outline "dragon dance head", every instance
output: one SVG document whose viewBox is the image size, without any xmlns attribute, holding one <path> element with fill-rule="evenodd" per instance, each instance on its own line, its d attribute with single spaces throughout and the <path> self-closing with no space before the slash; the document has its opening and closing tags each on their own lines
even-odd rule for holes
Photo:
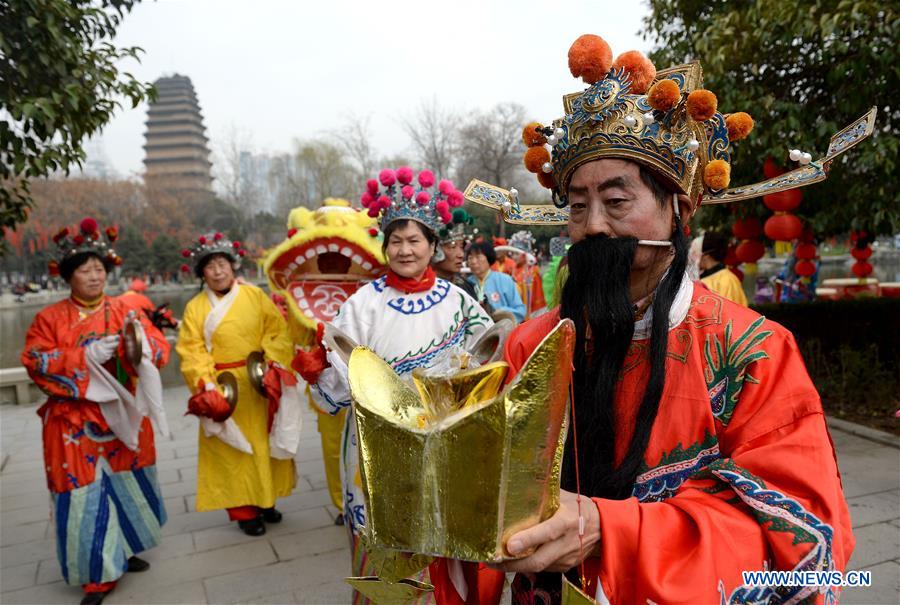
<svg viewBox="0 0 900 605">
<path fill-rule="evenodd" d="M 317 324 L 332 322 L 342 304 L 362 285 L 381 276 L 384 272 L 385 260 L 378 237 L 377 222 L 342 199 L 327 198 L 319 209 L 295 208 L 288 217 L 288 239 L 270 250 L 263 264 L 272 292 L 284 295 L 293 318 L 308 330 L 310 343 L 315 334 Z"/>
</svg>

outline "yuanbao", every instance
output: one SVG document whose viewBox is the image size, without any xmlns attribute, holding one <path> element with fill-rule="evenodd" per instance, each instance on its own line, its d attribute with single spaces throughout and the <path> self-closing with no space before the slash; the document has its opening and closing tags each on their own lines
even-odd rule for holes
<svg viewBox="0 0 900 605">
<path fill-rule="evenodd" d="M 563 319 L 536 349 L 513 381 L 503 389 L 508 367 L 505 362 L 496 362 L 442 376 L 413 375 L 416 391 L 409 386 L 375 353 L 361 346 L 353 350 L 349 360 L 349 379 L 360 445 L 361 475 L 367 513 L 364 537 L 369 552 L 400 551 L 469 561 L 496 562 L 509 558 L 504 547 L 511 534 L 552 517 L 559 505 L 559 478 L 567 424 L 567 406 L 575 337 L 573 322 Z M 355 588 L 368 596 L 397 597 L 403 592 L 417 589 L 407 582 L 399 583 L 383 570 L 378 577 L 348 579 Z M 420 569 L 431 562 L 431 556 L 422 558 Z M 395 557 L 387 556 L 390 565 L 396 565 Z M 431 587 L 418 587 L 426 593 Z"/>
</svg>

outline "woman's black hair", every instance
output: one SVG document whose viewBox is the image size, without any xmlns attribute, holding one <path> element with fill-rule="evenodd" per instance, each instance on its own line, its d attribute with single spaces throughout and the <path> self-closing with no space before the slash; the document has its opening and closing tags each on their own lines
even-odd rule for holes
<svg viewBox="0 0 900 605">
<path fill-rule="evenodd" d="M 95 258 L 102 263 L 108 275 L 111 272 L 114 266 L 112 261 L 93 251 L 86 251 L 77 253 L 64 259 L 59 266 L 59 272 L 62 279 L 68 283 L 76 270 L 87 262 L 91 258 Z"/>
<path fill-rule="evenodd" d="M 479 253 L 485 256 L 489 265 L 493 265 L 496 261 L 497 257 L 493 246 L 485 240 L 471 243 L 466 250 L 465 254 L 466 260 L 472 253 Z"/>
<path fill-rule="evenodd" d="M 382 252 L 385 253 L 387 248 L 388 242 L 391 234 L 398 229 L 406 227 L 411 223 L 416 225 L 420 230 L 428 242 L 436 247 L 439 243 L 439 238 L 432 230 L 417 220 L 409 219 L 401 219 L 390 222 L 385 228 L 383 233 Z"/>
<path fill-rule="evenodd" d="M 217 252 L 204 257 L 195 267 L 194 273 L 196 277 L 203 280 L 203 273 L 206 265 L 215 258 L 220 257 L 225 258 L 231 265 L 234 272 L 237 273 L 236 261 L 227 254 L 221 252 Z"/>
</svg>

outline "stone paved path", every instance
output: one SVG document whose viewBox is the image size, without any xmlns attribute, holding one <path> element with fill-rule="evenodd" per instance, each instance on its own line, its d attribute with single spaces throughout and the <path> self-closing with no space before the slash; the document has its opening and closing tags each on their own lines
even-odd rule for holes
<svg viewBox="0 0 900 605">
<path fill-rule="evenodd" d="M 323 604 L 348 603 L 349 590 L 342 580 L 350 569 L 345 529 L 332 525 L 334 510 L 327 495 L 315 418 L 311 412 L 306 414 L 300 451 L 297 457 L 300 476 L 295 494 L 277 503 L 285 515 L 281 525 L 270 525 L 268 533 L 259 539 L 245 536 L 220 512 L 193 513 L 197 462 L 196 419 L 182 416 L 187 395 L 185 389 L 166 389 L 166 402 L 174 439 L 157 443 L 159 476 L 169 516 L 161 545 L 143 555 L 153 566 L 148 573 L 126 575 L 105 603 L 181 604 L 298 603 Z M 40 424 L 34 406 L 0 406 L 0 465 L 0 601 L 4 604 L 74 604 L 80 600 L 80 590 L 63 584 L 55 554 L 55 542 L 49 515 L 49 498 L 43 474 Z M 850 568 L 872 570 L 874 587 L 845 590 L 842 604 L 900 603 L 900 450 L 834 429 L 833 434 L 858 542 Z"/>
</svg>

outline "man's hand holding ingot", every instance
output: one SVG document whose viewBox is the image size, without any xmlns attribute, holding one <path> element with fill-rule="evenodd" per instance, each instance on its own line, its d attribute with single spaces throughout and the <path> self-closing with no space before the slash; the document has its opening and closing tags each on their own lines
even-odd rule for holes
<svg viewBox="0 0 900 605">
<path fill-rule="evenodd" d="M 599 552 L 600 542 L 600 519 L 596 504 L 589 497 L 581 496 L 580 508 L 583 521 L 583 534 L 579 541 L 579 531 L 581 523 L 579 519 L 579 507 L 576 494 L 561 490 L 560 495 L 560 506 L 556 513 L 549 519 L 528 529 L 516 533 L 507 541 L 507 551 L 513 556 L 535 549 L 533 553 L 520 559 L 505 562 L 494 567 L 507 572 L 537 572 L 541 571 L 564 572 L 578 565 L 584 559 L 595 555 Z"/>
</svg>

